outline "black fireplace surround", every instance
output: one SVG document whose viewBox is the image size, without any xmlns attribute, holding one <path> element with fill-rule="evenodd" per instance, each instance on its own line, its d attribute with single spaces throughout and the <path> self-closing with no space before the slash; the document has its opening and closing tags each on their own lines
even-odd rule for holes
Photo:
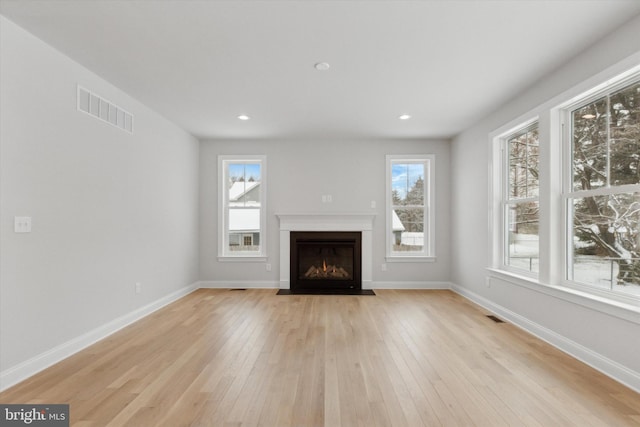
<svg viewBox="0 0 640 427">
<path fill-rule="evenodd" d="M 356 293 L 362 291 L 361 269 L 361 251 L 362 241 L 361 232 L 291 231 L 290 236 L 290 285 L 291 293 Z"/>
</svg>

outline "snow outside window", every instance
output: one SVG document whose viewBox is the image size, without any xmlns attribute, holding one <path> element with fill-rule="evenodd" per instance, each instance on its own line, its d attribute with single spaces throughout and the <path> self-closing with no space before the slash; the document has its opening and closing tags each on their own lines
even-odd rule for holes
<svg viewBox="0 0 640 427">
<path fill-rule="evenodd" d="M 564 297 L 577 301 L 591 295 L 594 302 L 608 304 L 607 312 L 624 304 L 638 305 L 640 301 L 640 65 L 614 76 L 592 78 L 593 86 L 581 85 L 582 94 L 576 90 L 560 95 L 489 134 L 490 154 L 489 174 L 490 178 L 489 269 L 496 277 L 507 277 L 513 283 L 527 287 L 538 285 L 551 286 L 545 292 L 567 291 Z"/>
<path fill-rule="evenodd" d="M 640 79 L 636 78 L 611 87 L 565 110 L 566 133 L 565 140 L 567 160 L 564 165 L 566 186 L 563 194 L 567 215 L 567 232 L 568 238 L 566 278 L 570 281 L 598 289 L 640 297 Z"/>
<path fill-rule="evenodd" d="M 219 156 L 220 203 L 219 216 L 219 237 L 219 257 L 252 258 L 265 256 L 265 212 L 266 160 L 264 156 Z"/>
<path fill-rule="evenodd" d="M 434 256 L 434 226 L 433 205 L 434 159 L 433 155 L 394 156 L 388 155 L 387 161 L 387 259 L 391 261 L 396 260 L 414 261 L 419 260 L 427 260 Z"/>
<path fill-rule="evenodd" d="M 503 152 L 505 156 L 503 163 L 506 174 L 503 199 L 504 233 L 504 265 L 531 273 L 537 273 L 539 269 L 539 154 L 538 124 L 537 122 L 506 137 Z"/>
</svg>

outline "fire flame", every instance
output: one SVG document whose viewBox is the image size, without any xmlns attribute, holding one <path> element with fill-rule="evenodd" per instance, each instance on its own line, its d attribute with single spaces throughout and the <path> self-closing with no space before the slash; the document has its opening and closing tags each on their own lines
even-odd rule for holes
<svg viewBox="0 0 640 427">
<path fill-rule="evenodd" d="M 325 272 L 327 271 L 327 267 L 326 262 L 323 258 L 323 271 Z"/>
</svg>

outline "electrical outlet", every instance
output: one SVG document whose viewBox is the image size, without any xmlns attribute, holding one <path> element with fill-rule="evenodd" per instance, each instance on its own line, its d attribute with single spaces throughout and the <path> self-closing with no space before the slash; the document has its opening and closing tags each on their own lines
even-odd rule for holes
<svg viewBox="0 0 640 427">
<path fill-rule="evenodd" d="M 371 208 L 374 209 L 375 209 L 377 205 L 375 200 L 372 200 L 371 203 Z"/>
<path fill-rule="evenodd" d="M 139 282 L 135 283 L 135 293 L 137 294 L 141 294 L 142 291 L 141 284 L 142 283 Z"/>
<path fill-rule="evenodd" d="M 384 262 L 381 266 L 381 271 L 387 271 L 387 264 L 385 263 Z"/>
<path fill-rule="evenodd" d="M 15 218 L 14 216 L 14 231 L 17 233 L 27 233 L 31 232 L 31 217 L 20 217 L 16 216 Z"/>
<path fill-rule="evenodd" d="M 272 267 L 270 263 L 266 263 L 268 264 L 265 264 L 266 271 L 270 272 L 272 269 Z"/>
<path fill-rule="evenodd" d="M 489 277 L 485 277 L 485 283 L 487 288 L 490 288 L 491 286 L 491 278 Z"/>
</svg>

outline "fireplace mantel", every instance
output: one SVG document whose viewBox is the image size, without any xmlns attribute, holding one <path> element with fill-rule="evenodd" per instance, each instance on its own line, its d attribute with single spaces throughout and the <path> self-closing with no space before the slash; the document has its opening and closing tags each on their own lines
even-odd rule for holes
<svg viewBox="0 0 640 427">
<path fill-rule="evenodd" d="M 349 213 L 345 214 L 337 213 L 311 214 L 301 213 L 303 214 L 276 214 L 280 221 L 280 230 L 299 231 L 357 231 L 372 230 L 373 226 L 374 214 L 365 214 Z"/>
<path fill-rule="evenodd" d="M 372 239 L 373 223 L 376 215 L 368 213 L 296 213 L 291 214 L 277 213 L 280 224 L 280 289 L 290 289 L 290 231 L 360 231 L 362 235 L 362 289 L 371 289 L 372 279 L 372 259 L 373 243 Z"/>
</svg>

